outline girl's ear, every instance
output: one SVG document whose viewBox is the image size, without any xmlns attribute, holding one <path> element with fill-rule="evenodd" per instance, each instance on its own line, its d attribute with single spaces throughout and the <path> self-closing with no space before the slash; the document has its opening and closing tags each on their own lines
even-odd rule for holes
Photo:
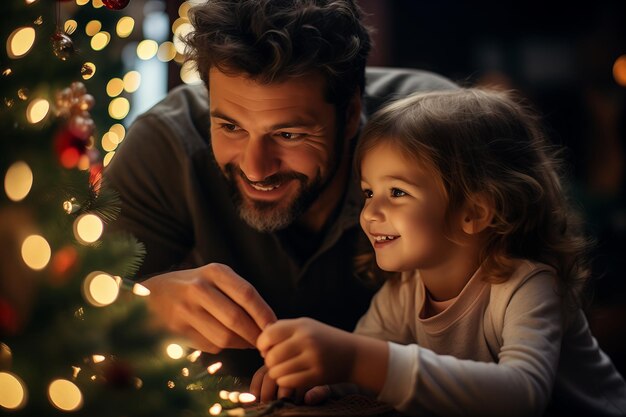
<svg viewBox="0 0 626 417">
<path fill-rule="evenodd" d="M 481 232 L 491 225 L 494 215 L 494 209 L 493 204 L 489 198 L 482 194 L 475 194 L 471 199 L 467 200 L 462 211 L 461 222 L 462 229 L 466 234 L 471 235 L 477 234 Z"/>
<path fill-rule="evenodd" d="M 349 140 L 356 136 L 359 126 L 361 118 L 362 102 L 360 88 L 357 87 L 354 94 L 349 103 L 346 110 L 346 115 L 345 126 L 344 133 L 345 131 L 344 139 Z"/>
</svg>

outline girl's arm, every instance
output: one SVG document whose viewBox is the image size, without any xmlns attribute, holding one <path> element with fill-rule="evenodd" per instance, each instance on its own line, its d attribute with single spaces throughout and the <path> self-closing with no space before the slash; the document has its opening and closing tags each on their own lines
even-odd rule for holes
<svg viewBox="0 0 626 417">
<path fill-rule="evenodd" d="M 387 370 L 389 344 L 384 341 L 340 330 L 308 318 L 282 320 L 266 327 L 257 341 L 257 346 L 265 360 L 269 375 L 280 387 L 295 388 L 308 388 L 318 385 L 346 382 L 355 383 L 365 390 L 378 394 L 384 386 Z"/>
</svg>

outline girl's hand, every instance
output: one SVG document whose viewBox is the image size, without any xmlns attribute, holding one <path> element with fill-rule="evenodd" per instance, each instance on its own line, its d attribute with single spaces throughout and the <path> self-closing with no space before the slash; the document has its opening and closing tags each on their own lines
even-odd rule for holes
<svg viewBox="0 0 626 417">
<path fill-rule="evenodd" d="M 267 375 L 281 387 L 306 389 L 319 385 L 350 381 L 356 356 L 356 342 L 357 336 L 308 318 L 300 318 L 289 320 L 282 320 L 267 326 L 257 340 L 257 346 L 265 360 L 265 364 L 268 370 Z"/>
</svg>

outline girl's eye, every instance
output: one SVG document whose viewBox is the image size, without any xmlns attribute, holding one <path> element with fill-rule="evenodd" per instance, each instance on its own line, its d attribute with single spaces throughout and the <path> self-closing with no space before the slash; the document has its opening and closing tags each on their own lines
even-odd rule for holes
<svg viewBox="0 0 626 417">
<path fill-rule="evenodd" d="M 363 194 L 366 199 L 372 198 L 373 194 L 372 190 L 366 189 L 364 191 L 363 189 Z"/>
<path fill-rule="evenodd" d="M 407 193 L 397 188 L 392 188 L 391 191 L 391 196 L 395 198 L 397 197 L 401 197 L 407 195 Z"/>
</svg>

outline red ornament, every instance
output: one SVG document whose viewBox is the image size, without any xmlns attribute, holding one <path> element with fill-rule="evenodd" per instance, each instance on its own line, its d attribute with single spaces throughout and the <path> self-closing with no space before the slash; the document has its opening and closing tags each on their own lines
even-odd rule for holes
<svg viewBox="0 0 626 417">
<path fill-rule="evenodd" d="M 68 245 L 57 251 L 53 257 L 51 263 L 51 271 L 50 284 L 54 286 L 60 286 L 64 285 L 75 269 L 77 265 L 78 253 L 74 247 Z"/>
<path fill-rule="evenodd" d="M 20 327 L 18 318 L 16 310 L 13 307 L 6 299 L 0 298 L 0 336 L 16 335 Z"/>
<path fill-rule="evenodd" d="M 60 162 L 63 167 L 68 169 L 76 167 L 78 165 L 81 156 L 86 154 L 87 150 L 87 141 L 73 134 L 69 128 L 63 128 L 55 135 L 54 147 Z"/>
<path fill-rule="evenodd" d="M 102 2 L 108 9 L 115 10 L 120 10 L 124 8 L 129 4 L 130 0 L 102 0 Z"/>
</svg>

